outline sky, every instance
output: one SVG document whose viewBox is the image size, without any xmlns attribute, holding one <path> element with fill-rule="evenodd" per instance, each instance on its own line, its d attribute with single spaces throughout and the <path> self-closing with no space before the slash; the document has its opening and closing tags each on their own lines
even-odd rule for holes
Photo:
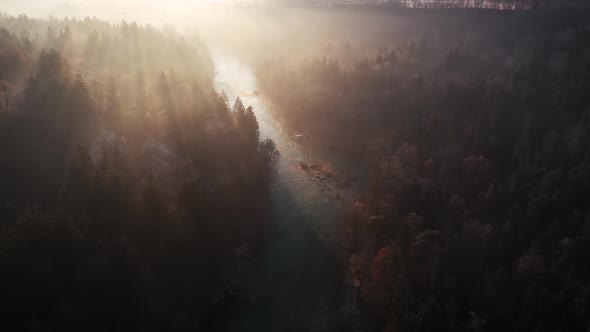
<svg viewBox="0 0 590 332">
<path fill-rule="evenodd" d="M 13 15 L 24 14 L 33 17 L 47 17 L 50 15 L 57 17 L 74 16 L 78 17 L 93 16 L 114 20 L 122 20 L 120 19 L 156 22 L 169 21 L 195 11 L 200 5 L 226 1 L 228 0 L 0 0 L 0 11 L 6 12 Z"/>
</svg>

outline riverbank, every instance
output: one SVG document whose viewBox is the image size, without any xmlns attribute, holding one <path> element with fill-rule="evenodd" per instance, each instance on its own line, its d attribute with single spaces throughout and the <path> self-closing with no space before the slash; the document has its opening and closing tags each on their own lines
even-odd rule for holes
<svg viewBox="0 0 590 332">
<path fill-rule="evenodd" d="M 272 104 L 268 103 L 259 89 L 257 79 L 251 67 L 232 56 L 217 50 L 213 56 L 216 69 L 215 87 L 218 92 L 224 91 L 232 102 L 239 96 L 244 105 L 253 107 L 259 126 L 261 139 L 272 139 L 280 154 L 276 162 L 276 172 L 271 194 L 271 217 L 274 221 L 266 236 L 266 245 L 261 255 L 249 263 L 245 271 L 248 281 L 248 298 L 228 298 L 220 312 L 225 312 L 222 331 L 295 331 L 308 330 L 313 326 L 336 325 L 338 311 L 342 302 L 342 289 L 346 280 L 347 253 L 343 245 L 346 238 L 345 220 L 356 197 L 358 181 L 348 183 L 344 175 L 355 171 L 349 159 L 332 150 L 323 150 L 305 143 L 283 125 L 271 110 Z"/>
</svg>

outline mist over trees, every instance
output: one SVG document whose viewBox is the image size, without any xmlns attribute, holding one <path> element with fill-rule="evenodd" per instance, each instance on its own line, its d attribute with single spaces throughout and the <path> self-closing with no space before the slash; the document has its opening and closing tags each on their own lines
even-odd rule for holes
<svg viewBox="0 0 590 332">
<path fill-rule="evenodd" d="M 115 25 L 95 19 L 40 20 L 24 17 L 0 16 L 0 150 L 3 156 L 0 160 L 0 290 L 0 321 L 3 329 L 14 331 L 35 330 L 66 331 L 193 330 L 200 325 L 214 305 L 224 298 L 228 288 L 242 288 L 235 250 L 243 247 L 258 251 L 267 217 L 267 196 L 272 174 L 274 146 L 271 141 L 260 142 L 257 122 L 252 110 L 237 100 L 235 106 L 212 90 L 213 69 L 207 48 L 198 41 L 187 41 L 171 29 L 165 30 L 124 22 Z"/>
<path fill-rule="evenodd" d="M 112 22 L 96 18 L 33 18 L 0 13 L 0 331 L 202 331 L 257 328 L 227 322 L 234 318 L 268 327 L 266 320 L 296 329 L 304 326 L 313 331 L 587 331 L 590 326 L 590 204 L 590 16 L 583 1 L 449 1 L 358 1 L 306 2 L 264 6 L 240 4 L 212 19 L 202 12 L 194 26 L 208 31 L 202 38 L 165 24 L 161 27 L 129 21 Z M 240 99 L 214 90 L 216 70 L 209 47 L 234 52 L 248 69 L 245 80 L 255 80 L 254 91 L 233 91 Z M 254 109 L 244 101 L 255 99 L 271 111 L 283 147 L 264 139 Z M 351 160 L 368 167 L 342 176 L 329 160 L 293 160 L 309 156 Z M 280 213 L 291 214 L 277 228 Z M 321 219 L 337 216 L 337 224 Z M 347 213 L 332 212 L 336 204 Z M 275 181 L 279 174 L 294 176 Z"/>
<path fill-rule="evenodd" d="M 261 63 L 258 70 L 265 92 L 270 97 L 277 114 L 295 131 L 304 133 L 313 142 L 346 151 L 372 163 L 367 192 L 351 211 L 346 246 L 350 251 L 350 277 L 359 294 L 359 311 L 371 331 L 585 331 L 588 326 L 588 287 L 590 279 L 584 260 L 589 249 L 588 172 L 589 133 L 588 124 L 590 57 L 589 27 L 586 13 L 548 14 L 496 12 L 415 12 L 404 34 L 380 35 L 380 43 L 351 39 L 345 34 L 316 47 L 317 56 L 286 54 L 287 62 L 275 57 Z"/>
</svg>

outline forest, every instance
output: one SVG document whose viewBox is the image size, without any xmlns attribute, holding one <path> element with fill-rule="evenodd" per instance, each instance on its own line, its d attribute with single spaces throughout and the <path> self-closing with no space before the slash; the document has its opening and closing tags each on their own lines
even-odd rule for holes
<svg viewBox="0 0 590 332">
<path fill-rule="evenodd" d="M 107 5 L 54 1 L 58 12 L 38 8 L 36 17 L 28 17 L 16 0 L 5 6 L 12 12 L 0 16 L 0 331 L 313 331 L 388 332 L 435 331 L 590 331 L 590 325 L 590 172 L 590 8 L 582 1 L 415 1 L 339 2 L 279 1 L 268 4 L 212 2 L 200 7 L 188 1 L 112 1 Z M 100 19 L 83 6 L 109 15 Z M 25 5 L 36 7 L 38 0 L 28 0 Z"/>
<path fill-rule="evenodd" d="M 267 219 L 266 207 L 275 151 L 272 141 L 260 141 L 257 120 L 251 108 L 214 92 L 212 84 L 213 69 L 207 47 L 197 41 L 188 41 L 173 31 L 130 23 L 113 24 L 96 19 L 34 19 L 0 15 L 0 83 L 2 98 L 0 109 L 0 229 L 0 319 L 3 331 L 131 331 L 195 330 L 230 288 L 242 287 L 235 249 L 253 253 L 259 249 Z"/>
<path fill-rule="evenodd" d="M 590 193 L 589 127 L 590 83 L 590 27 L 586 12 L 434 12 L 417 10 L 402 17 L 410 21 L 390 40 L 385 34 L 372 43 L 336 34 L 326 43 L 298 58 L 291 53 L 262 61 L 257 71 L 279 117 L 298 132 L 304 133 L 316 144 L 342 150 L 370 163 L 369 183 L 348 216 L 346 247 L 350 251 L 349 276 L 355 285 L 368 330 L 383 331 L 586 331 L 590 323 L 590 275 L 585 261 L 590 251 L 590 213 L 586 199 Z"/>
</svg>

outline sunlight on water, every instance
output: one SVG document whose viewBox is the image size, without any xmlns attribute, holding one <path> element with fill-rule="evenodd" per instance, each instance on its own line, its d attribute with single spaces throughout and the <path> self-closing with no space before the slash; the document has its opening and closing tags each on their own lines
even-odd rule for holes
<svg viewBox="0 0 590 332">
<path fill-rule="evenodd" d="M 297 163 L 304 160 L 308 160 L 312 157 L 310 152 L 308 151 L 294 139 L 294 135 L 288 133 L 274 117 L 267 104 L 258 90 L 256 78 L 250 67 L 247 65 L 230 56 L 214 53 L 214 61 L 216 64 L 216 73 L 215 86 L 218 92 L 224 91 L 230 99 L 230 108 L 237 97 L 240 97 L 245 105 L 253 107 L 260 127 L 261 139 L 272 139 L 280 153 L 280 157 L 277 168 L 277 178 L 281 183 L 306 182 L 308 177 L 297 169 Z"/>
<path fill-rule="evenodd" d="M 302 283 L 298 274 L 292 271 L 307 271 L 326 264 L 333 264 L 341 258 L 340 234 L 343 215 L 352 200 L 353 195 L 347 194 L 332 183 L 315 178 L 312 172 L 306 172 L 298 166 L 299 162 L 313 160 L 319 156 L 296 140 L 295 135 L 286 131 L 274 117 L 258 88 L 256 77 L 250 66 L 231 56 L 218 52 L 213 52 L 213 58 L 216 68 L 215 88 L 219 92 L 224 91 L 230 99 L 231 105 L 239 95 L 245 106 L 252 105 L 260 126 L 261 139 L 273 139 L 280 154 L 276 169 L 276 178 L 272 193 L 272 207 L 276 228 L 275 232 L 269 236 L 269 249 L 256 268 L 254 285 L 257 293 L 257 300 L 252 307 L 241 311 L 240 317 L 233 317 L 228 330 L 242 331 L 246 327 L 256 326 L 258 331 L 274 331 L 283 330 L 293 325 L 293 310 L 298 306 L 301 313 L 305 312 L 326 299 L 325 290 L 335 286 L 332 278 L 326 270 L 309 277 L 310 283 Z M 307 318 L 296 319 L 300 325 Z M 310 287 L 311 283 L 319 289 Z M 303 316 L 311 316 L 309 312 Z"/>
</svg>

